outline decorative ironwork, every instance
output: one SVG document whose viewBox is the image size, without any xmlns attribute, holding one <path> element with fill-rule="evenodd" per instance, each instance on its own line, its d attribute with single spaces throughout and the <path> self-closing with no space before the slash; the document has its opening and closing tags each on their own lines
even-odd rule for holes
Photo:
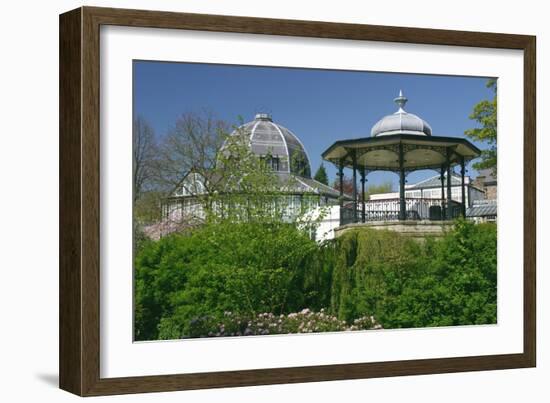
<svg viewBox="0 0 550 403">
<path fill-rule="evenodd" d="M 414 144 L 407 143 L 403 144 L 403 150 L 405 154 L 411 151 L 418 150 L 418 149 L 423 150 L 428 150 L 437 152 L 443 156 L 445 156 L 447 151 L 448 147 L 444 146 L 431 145 L 425 144 Z"/>
<path fill-rule="evenodd" d="M 357 212 L 354 212 L 354 203 L 348 203 L 343 206 L 341 210 L 341 225 L 360 222 L 387 221 L 399 221 L 400 199 L 382 199 L 366 201 L 357 207 Z M 437 221 L 445 219 L 455 219 L 462 215 L 462 204 L 453 200 L 449 208 L 441 208 L 441 199 L 429 198 L 407 198 L 405 202 L 406 209 L 405 220 L 430 220 Z M 356 219 L 361 216 L 361 220 Z"/>
<path fill-rule="evenodd" d="M 399 167 L 387 167 L 367 165 L 358 165 L 358 168 L 365 169 L 370 173 L 376 171 L 392 172 L 399 173 Z M 439 163 L 435 164 L 436 163 L 428 165 L 421 165 L 413 167 L 406 168 L 406 172 L 407 171 L 432 170 L 439 173 L 440 165 Z M 465 161 L 469 161 L 466 158 Z"/>
<path fill-rule="evenodd" d="M 352 149 L 357 151 L 357 157 L 360 158 L 364 155 L 370 152 L 379 151 L 381 150 L 388 151 L 395 153 L 397 155 L 399 152 L 399 145 L 397 144 L 390 144 L 388 145 L 384 145 L 372 146 L 360 148 L 354 148 Z M 348 148 L 345 149 L 348 150 Z"/>
<path fill-rule="evenodd" d="M 323 158 L 336 164 L 340 171 L 345 166 L 353 169 L 354 196 L 353 197 L 354 205 L 351 216 L 347 218 L 348 211 L 343 206 L 343 200 L 341 196 L 341 222 L 357 222 L 358 218 L 359 202 L 357 195 L 357 182 L 356 169 L 366 176 L 375 171 L 395 172 L 399 177 L 399 197 L 393 201 L 398 205 L 393 213 L 384 210 L 376 212 L 364 208 L 370 202 L 363 202 L 361 197 L 360 216 L 362 221 L 369 221 L 374 217 L 382 219 L 392 220 L 395 213 L 399 219 L 404 220 L 413 217 L 436 219 L 451 219 L 455 217 L 455 203 L 452 199 L 450 178 L 445 187 L 445 176 L 452 178 L 451 173 L 457 165 L 461 165 L 461 176 L 464 176 L 466 162 L 476 157 L 480 152 L 476 147 L 464 139 L 445 137 L 427 137 L 400 133 L 400 134 L 361 139 L 355 139 L 336 142 L 323 153 Z M 441 175 L 441 199 L 434 199 L 438 206 L 433 206 L 431 214 L 418 214 L 409 208 L 409 198 L 405 197 L 404 191 L 406 180 L 409 174 L 419 170 L 432 170 Z M 406 160 L 407 154 L 416 150 L 432 150 L 445 158 L 431 158 L 432 162 Z M 376 161 L 377 165 L 371 165 L 374 159 L 364 156 L 368 153 L 380 150 L 390 151 L 395 154 L 396 158 L 388 156 L 384 160 Z M 462 178 L 462 192 L 459 213 L 465 214 L 465 184 Z M 363 190 L 366 179 L 361 178 L 361 185 Z M 339 154 L 346 154 L 342 157 L 334 158 Z M 465 151 L 458 147 L 466 147 Z M 415 163 L 424 164 L 411 166 Z"/>
</svg>

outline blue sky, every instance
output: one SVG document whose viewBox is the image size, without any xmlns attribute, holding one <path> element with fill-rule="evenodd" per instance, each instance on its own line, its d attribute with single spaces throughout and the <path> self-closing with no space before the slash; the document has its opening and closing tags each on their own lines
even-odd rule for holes
<svg viewBox="0 0 550 403">
<path fill-rule="evenodd" d="M 230 124 L 237 124 L 239 115 L 246 121 L 253 120 L 255 113 L 265 112 L 272 114 L 273 120 L 289 129 L 300 138 L 307 150 L 314 173 L 322 162 L 321 153 L 337 140 L 370 136 L 371 127 L 382 117 L 397 110 L 393 100 L 401 89 L 409 101 L 404 109 L 421 117 L 432 126 L 433 135 L 464 137 L 464 131 L 476 125 L 468 117 L 474 105 L 482 99 L 491 99 L 492 93 L 485 85 L 488 78 L 387 73 L 263 67 L 163 62 L 134 61 L 134 114 L 147 119 L 159 137 L 172 129 L 178 117 L 183 113 L 207 109 Z M 376 172 L 369 175 L 369 185 L 391 181 L 397 190 L 398 176 L 391 173 Z M 408 183 L 412 183 L 434 175 L 433 171 L 421 171 L 407 176 Z M 329 162 L 324 162 L 332 183 L 337 170 Z M 484 143 L 474 143 L 480 148 L 487 148 Z M 475 177 L 475 171 L 470 168 L 468 174 Z"/>
</svg>

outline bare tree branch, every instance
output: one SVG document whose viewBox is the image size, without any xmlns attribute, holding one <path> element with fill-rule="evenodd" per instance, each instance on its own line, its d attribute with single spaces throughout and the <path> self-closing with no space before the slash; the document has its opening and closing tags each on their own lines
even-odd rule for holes
<svg viewBox="0 0 550 403">
<path fill-rule="evenodd" d="M 200 113 L 185 113 L 177 120 L 175 126 L 162 140 L 159 145 L 158 152 L 154 167 L 155 180 L 159 187 L 169 191 L 179 184 L 182 178 L 188 173 L 192 171 L 196 172 L 207 178 L 216 165 L 217 154 L 228 135 L 229 125 L 223 121 L 216 119 L 212 113 L 207 110 Z"/>
<path fill-rule="evenodd" d="M 152 185 L 153 175 L 153 162 L 155 158 L 156 150 L 156 142 L 154 130 L 145 119 L 141 117 L 137 117 L 134 122 L 133 129 L 133 198 L 135 202 L 142 197 L 144 191 L 149 189 Z"/>
</svg>

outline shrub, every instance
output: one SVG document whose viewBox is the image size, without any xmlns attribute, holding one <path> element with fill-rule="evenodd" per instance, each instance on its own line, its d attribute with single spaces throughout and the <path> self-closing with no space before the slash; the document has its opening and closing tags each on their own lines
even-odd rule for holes
<svg viewBox="0 0 550 403">
<path fill-rule="evenodd" d="M 367 327 L 372 314 L 383 328 L 424 327 L 496 323 L 496 226 L 491 224 L 476 225 L 465 221 L 458 221 L 454 229 L 441 239 L 428 239 L 422 244 L 390 231 L 359 229 L 347 232 L 334 241 L 316 244 L 302 231 L 291 225 L 276 223 L 229 223 L 208 224 L 185 234 L 175 234 L 154 242 L 144 242 L 136 258 L 135 287 L 135 336 L 137 340 L 167 339 L 216 335 L 259 334 L 263 332 L 292 333 L 304 331 L 333 331 Z M 267 328 L 256 323 L 269 324 Z"/>
<path fill-rule="evenodd" d="M 422 249 L 419 243 L 391 231 L 364 228 L 347 232 L 335 241 L 337 243 L 332 288 L 331 309 L 339 318 L 349 321 L 364 315 L 376 313 L 377 318 L 382 317 L 390 310 L 393 298 L 401 293 L 408 279 L 417 268 Z"/>
<path fill-rule="evenodd" d="M 327 295 L 323 288 L 328 289 L 330 281 L 327 277 L 326 266 L 319 264 L 318 247 L 306 234 L 293 226 L 284 224 L 226 223 L 207 225 L 188 234 L 172 235 L 146 246 L 136 259 L 136 339 L 159 338 L 159 324 L 164 329 L 163 335 L 188 332 L 191 320 L 207 315 L 217 317 L 228 311 L 249 315 L 254 315 L 260 312 L 272 312 L 278 314 L 299 310 L 310 303 L 315 307 L 319 305 L 313 301 L 321 294 Z"/>
<path fill-rule="evenodd" d="M 374 314 L 384 328 L 424 327 L 496 323 L 496 226 L 492 224 L 476 225 L 470 222 L 458 220 L 454 229 L 441 239 L 427 239 L 423 245 L 388 231 L 368 230 L 356 230 L 345 234 L 338 240 L 331 307 L 338 317 L 346 320 L 366 314 Z"/>
<path fill-rule="evenodd" d="M 181 242 L 182 236 L 169 236 L 158 242 L 147 242 L 143 244 L 135 259 L 134 300 L 134 336 L 136 340 L 152 340 L 158 338 L 158 326 L 162 317 L 170 315 L 173 309 L 170 299 L 174 291 L 184 288 L 188 277 L 187 265 L 192 258 L 193 251 L 193 245 Z"/>
<path fill-rule="evenodd" d="M 160 334 L 162 338 L 197 337 L 249 336 L 254 335 L 309 333 L 335 331 L 353 331 L 358 330 L 381 329 L 381 327 L 371 315 L 355 319 L 351 325 L 325 312 L 324 308 L 318 312 L 313 312 L 306 308 L 298 312 L 276 315 L 270 312 L 260 313 L 253 316 L 226 312 L 221 317 L 203 316 L 195 318 L 190 322 L 188 335 L 177 334 L 176 327 L 172 327 L 169 319 L 162 322 Z"/>
</svg>

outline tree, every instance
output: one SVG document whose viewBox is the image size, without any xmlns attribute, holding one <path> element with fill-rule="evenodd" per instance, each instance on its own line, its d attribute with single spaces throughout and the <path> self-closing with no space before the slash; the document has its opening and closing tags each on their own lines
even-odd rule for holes
<svg viewBox="0 0 550 403">
<path fill-rule="evenodd" d="M 282 183 L 265 159 L 260 158 L 252 152 L 248 144 L 250 135 L 240 127 L 236 127 L 233 135 L 227 137 L 222 147 L 217 154 L 215 165 L 207 172 L 208 192 L 202 197 L 203 207 L 208 214 L 210 220 L 227 220 L 237 222 L 247 221 L 266 222 L 274 222 L 281 221 L 285 210 L 283 203 L 276 202 L 280 196 L 282 187 L 289 184 Z"/>
<path fill-rule="evenodd" d="M 365 200 L 369 200 L 370 196 L 374 194 L 387 193 L 392 192 L 393 188 L 392 183 L 388 181 L 389 182 L 385 182 L 378 185 L 369 185 L 367 188 L 365 192 Z"/>
<path fill-rule="evenodd" d="M 192 221 L 193 226 L 202 224 L 206 221 L 231 221 L 236 222 L 251 221 L 269 223 L 281 221 L 294 222 L 302 226 L 316 225 L 318 219 L 302 217 L 317 195 L 303 195 L 298 202 L 288 189 L 295 189 L 297 183 L 295 177 L 283 178 L 276 174 L 268 162 L 272 158 L 268 155 L 259 157 L 249 148 L 250 132 L 246 131 L 241 124 L 232 127 L 225 122 L 217 119 L 208 110 L 201 113 L 186 113 L 177 120 L 175 127 L 161 140 L 155 167 L 157 186 L 166 195 L 185 189 L 185 195 L 194 196 L 189 201 L 194 204 L 168 214 L 170 219 L 163 221 L 167 232 L 186 230 Z M 310 177 L 309 166 L 301 153 L 294 153 L 292 157 L 301 175 Z"/>
<path fill-rule="evenodd" d="M 370 195 L 374 194 L 391 192 L 393 189 L 392 183 L 388 181 L 383 183 L 379 185 L 370 185 L 366 187 L 365 194 L 365 200 L 369 199 Z M 348 177 L 344 175 L 343 182 L 343 190 L 345 194 L 352 195 L 353 193 L 353 179 Z M 333 183 L 333 188 L 339 191 L 340 189 L 340 182 L 338 176 Z M 361 189 L 358 186 L 357 190 L 360 198 Z"/>
<path fill-rule="evenodd" d="M 315 174 L 314 179 L 323 184 L 328 185 L 328 176 L 325 168 L 323 163 L 322 162 Z"/>
<path fill-rule="evenodd" d="M 294 166 L 293 172 L 300 176 L 305 177 L 310 177 L 311 175 L 310 167 L 308 163 L 307 158 L 302 152 L 293 151 L 290 156 L 291 166 Z"/>
<path fill-rule="evenodd" d="M 343 180 L 343 193 L 348 195 L 352 195 L 353 193 L 353 179 L 349 178 L 344 175 Z M 337 190 L 340 191 L 340 181 L 338 177 L 334 180 L 332 187 Z"/>
<path fill-rule="evenodd" d="M 478 127 L 466 130 L 465 135 L 474 140 L 484 142 L 488 144 L 488 148 L 481 151 L 481 160 L 472 166 L 476 169 L 491 169 L 495 175 L 497 171 L 497 83 L 496 79 L 491 79 L 487 81 L 486 87 L 493 90 L 494 95 L 491 100 L 482 100 L 474 106 L 473 111 L 468 118 L 476 121 L 480 125 Z"/>
<path fill-rule="evenodd" d="M 149 190 L 152 184 L 153 176 L 153 168 L 156 149 L 156 143 L 154 130 L 143 117 L 139 116 L 134 120 L 133 129 L 133 197 L 135 202 L 142 197 L 144 191 Z"/>
<path fill-rule="evenodd" d="M 155 166 L 156 184 L 165 191 L 169 192 L 179 185 L 183 177 L 190 172 L 194 172 L 206 178 L 216 166 L 218 152 L 228 136 L 229 126 L 226 122 L 218 119 L 209 110 L 204 110 L 198 113 L 190 112 L 182 114 L 177 120 L 173 129 L 165 135 L 159 145 L 158 158 Z"/>
<path fill-rule="evenodd" d="M 160 203 L 163 193 L 159 191 L 158 185 L 156 181 L 155 168 L 157 163 L 158 149 L 157 139 L 154 130 L 148 122 L 142 117 L 138 116 L 133 123 L 133 177 L 134 225 L 135 235 L 140 234 L 140 227 L 144 224 L 151 223 L 157 221 L 160 215 L 159 209 Z"/>
</svg>

